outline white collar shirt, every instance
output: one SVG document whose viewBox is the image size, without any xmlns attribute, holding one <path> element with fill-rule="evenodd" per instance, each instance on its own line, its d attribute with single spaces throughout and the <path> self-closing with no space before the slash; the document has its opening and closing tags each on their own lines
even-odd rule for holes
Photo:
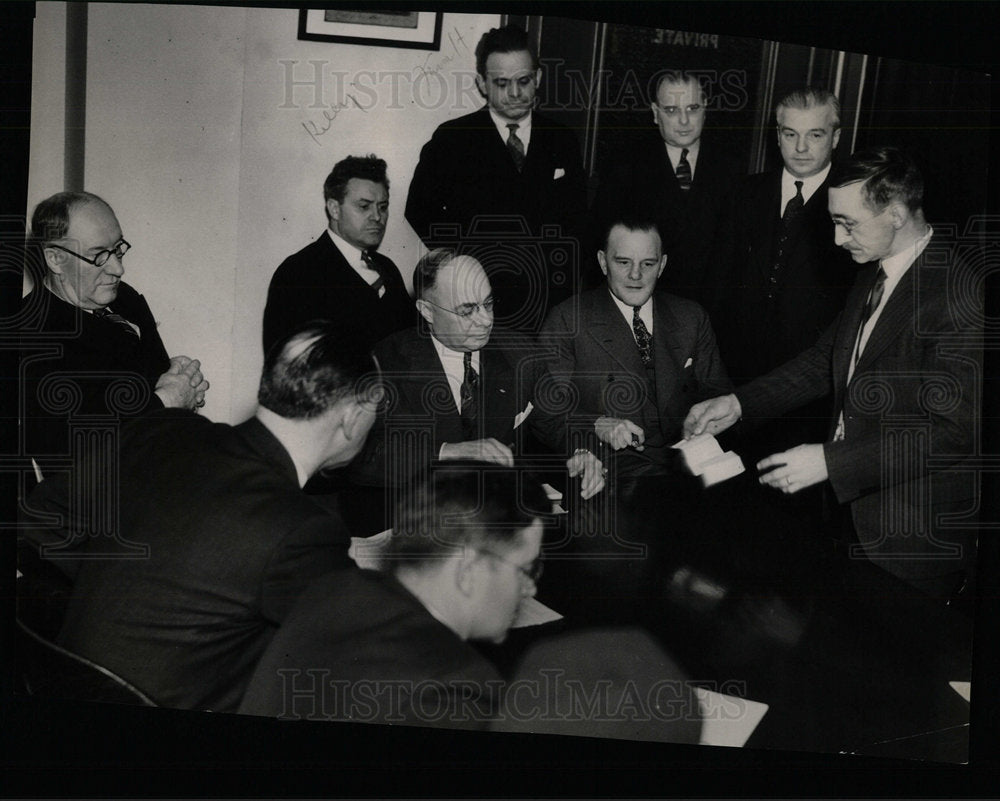
<svg viewBox="0 0 1000 801">
<path fill-rule="evenodd" d="M 362 256 L 362 251 L 346 241 L 332 230 L 328 228 L 326 233 L 351 267 L 369 286 L 373 285 L 380 277 L 378 272 L 366 265 Z M 384 285 L 377 290 L 380 298 L 384 296 L 386 289 Z"/>
<path fill-rule="evenodd" d="M 812 196 L 818 189 L 826 178 L 831 168 L 829 164 L 817 174 L 804 179 L 797 178 L 785 168 L 782 172 L 781 187 L 781 204 L 780 208 L 783 215 L 788 202 L 796 195 L 795 181 L 801 180 L 803 184 L 802 189 L 803 202 L 807 203 Z"/>
<path fill-rule="evenodd" d="M 532 115 L 530 112 L 523 119 L 517 122 L 518 127 L 516 132 L 519 140 L 523 143 L 525 156 L 527 155 L 531 137 L 532 123 Z M 514 123 L 501 117 L 491 109 L 489 109 L 490 116 L 505 146 L 510 135 L 510 131 L 507 126 Z"/>
</svg>

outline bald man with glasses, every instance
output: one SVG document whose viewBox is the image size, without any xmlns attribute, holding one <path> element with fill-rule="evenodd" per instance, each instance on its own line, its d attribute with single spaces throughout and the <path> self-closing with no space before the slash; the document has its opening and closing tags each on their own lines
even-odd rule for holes
<svg viewBox="0 0 1000 801">
<path fill-rule="evenodd" d="M 387 395 L 383 411 L 364 452 L 352 467 L 354 482 L 369 486 L 397 486 L 434 460 L 476 459 L 510 467 L 525 450 L 529 425 L 537 432 L 534 419 L 542 413 L 532 403 L 535 382 L 542 364 L 536 345 L 521 334 L 494 327 L 492 286 L 483 267 L 474 257 L 446 248 L 429 251 L 416 265 L 413 281 L 422 326 L 398 332 L 376 346 L 375 352 L 384 373 Z M 591 452 L 581 449 L 569 456 L 566 465 L 570 476 L 581 476 L 581 493 L 588 498 L 600 491 L 604 482 L 601 462 Z"/>
<path fill-rule="evenodd" d="M 169 358 L 157 330 L 157 324 L 143 296 L 122 280 L 125 256 L 130 249 L 113 210 L 102 198 L 88 192 L 61 192 L 40 202 L 32 215 L 32 243 L 45 275 L 22 302 L 20 325 L 24 379 L 23 386 L 25 451 L 43 466 L 49 458 L 70 455 L 70 418 L 130 418 L 153 408 L 201 408 L 209 384 L 202 375 L 199 361 L 182 355 Z"/>
</svg>

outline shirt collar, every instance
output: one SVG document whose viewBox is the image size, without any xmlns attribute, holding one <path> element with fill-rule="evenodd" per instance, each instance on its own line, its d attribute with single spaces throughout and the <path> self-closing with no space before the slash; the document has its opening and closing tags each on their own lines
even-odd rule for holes
<svg viewBox="0 0 1000 801">
<path fill-rule="evenodd" d="M 327 233 L 332 242 L 338 249 L 351 266 L 360 264 L 363 260 L 362 255 L 362 251 L 346 241 L 340 235 L 335 233 L 332 229 L 328 228 Z"/>
<path fill-rule="evenodd" d="M 671 164 L 675 169 L 680 160 L 683 149 L 688 149 L 687 159 L 693 173 L 697 160 L 700 149 L 700 138 L 690 146 L 686 148 L 680 148 L 664 142 L 668 155 Z"/>
<path fill-rule="evenodd" d="M 898 253 L 881 260 L 880 264 L 886 274 L 887 282 L 895 285 L 925 249 L 933 234 L 933 230 L 929 225 L 927 232 L 910 246 L 905 248 Z"/>
<path fill-rule="evenodd" d="M 510 130 L 506 127 L 513 122 L 500 117 L 492 108 L 489 108 L 489 114 L 501 138 L 506 142 L 509 136 Z M 532 119 L 532 114 L 530 111 L 527 115 L 516 123 L 518 125 L 517 134 L 519 138 L 526 146 L 530 138 Z"/>
<path fill-rule="evenodd" d="M 609 295 L 625 319 L 630 329 L 632 328 L 634 308 L 624 303 L 612 292 L 608 287 Z M 651 335 L 653 332 L 653 318 L 652 307 L 653 295 L 640 307 L 639 315 Z"/>
<path fill-rule="evenodd" d="M 444 368 L 446 373 L 457 368 L 458 374 L 460 377 L 464 371 L 464 351 L 455 351 L 443 345 L 432 333 L 431 339 L 435 349 Z M 477 372 L 480 372 L 480 351 L 472 351 L 472 366 Z"/>
<path fill-rule="evenodd" d="M 828 164 L 825 168 L 815 175 L 803 179 L 797 178 L 784 167 L 782 171 L 782 195 L 783 199 L 789 199 L 795 195 L 795 181 L 801 180 L 803 183 L 802 189 L 803 201 L 807 202 L 826 179 L 828 175 L 832 165 Z"/>
</svg>

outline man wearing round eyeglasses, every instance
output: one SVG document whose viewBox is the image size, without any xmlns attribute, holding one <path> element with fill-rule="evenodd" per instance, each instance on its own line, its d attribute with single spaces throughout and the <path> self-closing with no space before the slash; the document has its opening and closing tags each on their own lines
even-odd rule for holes
<svg viewBox="0 0 1000 801">
<path fill-rule="evenodd" d="M 315 580 L 299 599 L 259 662 L 239 712 L 292 719 L 342 720 L 460 728 L 484 728 L 497 711 L 504 683 L 498 671 L 468 641 L 503 642 L 514 624 L 524 602 L 535 595 L 541 571 L 543 521 L 549 505 L 541 486 L 515 469 L 473 461 L 441 461 L 411 484 L 394 509 L 393 532 L 378 570 L 336 571 Z"/>
<path fill-rule="evenodd" d="M 45 272 L 38 285 L 22 301 L 21 345 L 26 365 L 24 386 L 26 451 L 41 464 L 46 456 L 67 455 L 69 447 L 68 418 L 88 415 L 130 417 L 155 408 L 171 407 L 194 409 L 202 407 L 209 384 L 201 373 L 200 362 L 183 355 L 169 358 L 157 330 L 157 324 L 144 298 L 123 280 L 125 255 L 130 249 L 113 210 L 102 198 L 87 192 L 61 192 L 39 203 L 32 216 L 32 236 Z"/>
<path fill-rule="evenodd" d="M 528 423 L 543 437 L 535 418 L 541 415 L 532 402 L 541 361 L 535 344 L 522 335 L 494 328 L 494 303 L 491 283 L 479 260 L 446 247 L 429 251 L 416 266 L 413 277 L 417 308 L 426 326 L 397 332 L 378 345 L 375 351 L 385 375 L 389 397 L 384 413 L 361 457 L 353 467 L 357 483 L 375 486 L 394 486 L 435 459 L 479 459 L 510 467 L 524 448 Z M 592 453 L 581 448 L 565 462 L 570 477 L 581 476 L 581 493 L 586 499 L 601 491 L 604 483 L 602 463 Z"/>
</svg>

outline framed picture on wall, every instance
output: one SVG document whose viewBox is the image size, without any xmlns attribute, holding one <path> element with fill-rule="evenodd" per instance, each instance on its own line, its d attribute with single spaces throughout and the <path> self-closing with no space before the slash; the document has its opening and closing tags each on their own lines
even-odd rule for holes
<svg viewBox="0 0 1000 801">
<path fill-rule="evenodd" d="M 420 49 L 436 51 L 440 49 L 442 14 L 437 12 L 346 9 L 308 9 L 300 9 L 298 39 L 378 46 Z"/>
</svg>

